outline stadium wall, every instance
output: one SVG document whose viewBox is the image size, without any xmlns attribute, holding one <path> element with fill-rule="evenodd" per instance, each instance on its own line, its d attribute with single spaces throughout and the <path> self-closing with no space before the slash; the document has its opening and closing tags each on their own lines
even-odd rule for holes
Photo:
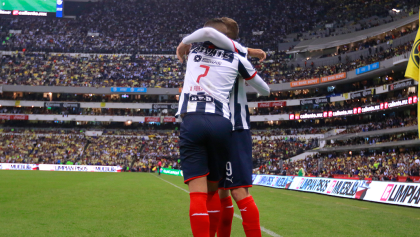
<svg viewBox="0 0 420 237">
<path fill-rule="evenodd" d="M 122 168 L 119 166 L 106 166 L 84 165 L 69 165 L 47 164 L 31 164 L 11 163 L 0 163 L 0 170 L 30 170 L 53 171 L 61 171 L 84 172 L 121 172 Z"/>
<path fill-rule="evenodd" d="M 389 204 L 420 208 L 420 183 L 396 182 L 361 180 L 330 178 L 281 176 L 267 175 L 253 175 L 253 185 L 263 186 L 267 187 L 315 193 L 332 196 Z M 420 182 L 420 177 L 412 177 L 413 180 Z"/>
<path fill-rule="evenodd" d="M 312 100 L 316 103 L 318 103 L 317 100 L 327 100 L 330 102 L 336 102 L 345 101 L 351 99 L 353 94 L 362 93 L 368 91 L 372 91 L 372 94 L 381 94 L 386 93 L 393 90 L 398 90 L 412 86 L 416 86 L 417 82 L 411 79 L 405 79 L 392 84 L 382 85 L 381 86 L 368 88 L 363 90 L 340 94 L 330 97 L 313 97 L 301 99 L 283 100 L 268 101 L 252 102 L 248 102 L 248 106 L 251 108 L 279 107 L 282 106 L 286 107 L 293 106 L 300 106 L 302 103 L 302 101 L 308 101 Z M 118 109 L 122 108 L 133 109 L 153 109 L 153 104 L 166 105 L 178 105 L 178 103 L 125 103 L 103 102 L 79 102 L 81 108 L 113 108 Z M 44 107 L 45 103 L 44 101 L 32 101 L 10 100 L 0 100 L 0 106 L 15 106 L 19 105 L 23 107 Z M 69 103 L 64 101 L 54 101 L 54 103 Z"/>
</svg>

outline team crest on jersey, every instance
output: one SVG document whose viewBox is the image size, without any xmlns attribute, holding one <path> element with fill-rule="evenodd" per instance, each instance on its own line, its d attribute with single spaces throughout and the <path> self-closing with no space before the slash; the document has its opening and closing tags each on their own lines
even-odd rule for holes
<svg viewBox="0 0 420 237">
<path fill-rule="evenodd" d="M 411 58 L 417 68 L 419 68 L 420 58 L 419 54 L 420 50 L 420 39 L 416 41 L 413 47 L 413 51 L 411 55 Z"/>
<path fill-rule="evenodd" d="M 221 59 L 228 62 L 232 63 L 234 58 L 234 53 L 230 51 L 228 51 L 221 49 L 212 49 L 202 46 L 200 46 L 193 49 L 192 52 L 193 53 L 198 54 L 196 53 L 201 53 L 207 56 L 213 57 L 214 58 Z M 194 60 L 196 59 L 195 57 Z"/>
<path fill-rule="evenodd" d="M 200 62 L 202 60 L 202 56 L 200 55 L 196 55 L 194 58 L 194 62 Z"/>
</svg>

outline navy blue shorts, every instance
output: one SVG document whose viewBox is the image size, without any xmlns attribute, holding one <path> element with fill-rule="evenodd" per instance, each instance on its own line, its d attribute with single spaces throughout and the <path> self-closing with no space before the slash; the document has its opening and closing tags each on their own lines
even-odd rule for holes
<svg viewBox="0 0 420 237">
<path fill-rule="evenodd" d="M 223 178 L 226 163 L 229 157 L 229 153 L 232 131 L 232 124 L 229 120 L 219 115 L 205 114 L 187 114 L 183 119 L 180 128 L 180 154 L 182 169 L 184 177 L 184 182 L 186 183 L 196 178 L 207 176 L 207 180 L 211 182 L 218 182 Z"/>
<path fill-rule="evenodd" d="M 250 130 L 246 129 L 247 130 L 237 130 L 232 133 L 232 137 L 230 153 L 229 160 L 226 164 L 226 170 L 225 177 L 219 183 L 219 188 L 224 189 L 232 189 L 244 187 L 252 187 L 252 171 L 253 167 L 252 156 L 252 138 Z"/>
</svg>

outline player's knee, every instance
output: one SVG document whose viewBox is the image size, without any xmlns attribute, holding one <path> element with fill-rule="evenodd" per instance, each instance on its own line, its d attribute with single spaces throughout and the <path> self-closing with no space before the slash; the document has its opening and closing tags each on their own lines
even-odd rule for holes
<svg viewBox="0 0 420 237">
<path fill-rule="evenodd" d="M 208 181 L 207 184 L 208 188 L 208 192 L 213 192 L 218 191 L 218 182 L 212 182 Z"/>
<path fill-rule="evenodd" d="M 219 189 L 219 195 L 220 199 L 222 199 L 227 197 L 231 194 L 229 194 L 229 190 L 227 190 Z"/>
<path fill-rule="evenodd" d="M 235 201 L 236 202 L 237 202 L 249 196 L 250 195 L 248 189 L 249 188 L 238 188 L 236 189 L 232 189 L 231 192 L 232 196 Z"/>
</svg>

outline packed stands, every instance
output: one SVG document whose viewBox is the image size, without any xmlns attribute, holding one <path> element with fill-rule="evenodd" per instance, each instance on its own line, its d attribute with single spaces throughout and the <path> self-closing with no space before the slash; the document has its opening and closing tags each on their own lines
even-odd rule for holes
<svg viewBox="0 0 420 237">
<path fill-rule="evenodd" d="M 415 0 L 405 0 L 399 1 L 383 0 L 370 2 L 345 0 L 335 1 L 318 1 L 314 0 L 296 1 L 289 1 L 252 0 L 245 2 L 237 0 L 221 1 L 176 1 L 164 0 L 157 3 L 151 0 L 143 1 L 124 1 L 107 0 L 96 3 L 87 3 L 81 7 L 77 19 L 36 19 L 28 18 L 24 19 L 2 18 L 3 32 L 10 30 L 23 30 L 22 34 L 3 37 L 2 50 L 20 50 L 25 49 L 30 51 L 81 52 L 104 53 L 173 52 L 179 42 L 180 35 L 187 34 L 203 25 L 206 20 L 214 17 L 229 16 L 237 20 L 241 28 L 241 41 L 249 45 L 269 49 L 277 48 L 277 42 L 283 42 L 324 37 L 357 31 L 393 21 L 417 12 L 418 4 Z M 403 9 L 399 14 L 389 14 L 393 8 Z M 236 6 L 237 11 L 233 12 L 225 5 Z M 99 33 L 95 37 L 87 33 Z M 330 24 L 330 28 L 326 28 L 326 24 Z"/>
<path fill-rule="evenodd" d="M 393 117 L 395 118 L 390 118 L 383 122 L 372 122 L 368 124 L 364 124 L 352 126 L 341 132 L 338 134 L 345 134 L 358 133 L 371 131 L 375 131 L 384 129 L 388 129 L 402 127 L 407 127 L 415 125 L 417 125 L 418 120 L 417 117 L 407 117 L 409 118 Z"/>
<path fill-rule="evenodd" d="M 2 80 L 2 84 L 23 85 L 54 86 L 100 87 L 109 87 L 113 86 L 130 87 L 153 87 L 157 88 L 180 87 L 182 84 L 185 67 L 177 62 L 174 56 L 170 56 L 164 57 L 140 56 L 134 59 L 128 56 L 100 56 L 93 58 L 85 58 L 78 55 L 72 56 L 65 55 L 27 54 L 20 54 L 10 57 L 3 57 L 2 62 L 3 67 L 0 74 Z"/>
<path fill-rule="evenodd" d="M 149 164 L 154 165 L 157 160 L 163 159 L 173 166 L 173 162 L 179 159 L 178 131 L 160 130 L 150 131 L 134 130 L 104 130 L 101 136 L 95 137 L 85 136 L 84 130 L 78 131 L 74 129 L 42 129 L 4 128 L 3 133 L 0 137 L 3 145 L 4 163 L 14 163 L 21 162 L 47 164 L 63 164 L 70 160 L 73 164 L 100 165 L 113 165 L 128 166 L 135 159 L 134 168 L 138 170 Z M 253 131 L 254 155 L 256 160 L 274 156 L 285 159 L 294 156 L 318 146 L 318 138 L 308 139 L 299 136 L 285 137 L 271 137 L 279 136 L 280 132 L 260 131 Z M 291 133 L 307 134 L 324 131 L 312 129 L 311 130 L 291 131 Z M 145 144 L 144 150 L 140 152 L 141 144 Z"/>
<path fill-rule="evenodd" d="M 271 162 L 270 160 L 275 159 L 275 160 L 284 159 L 288 159 L 304 152 L 312 149 L 318 146 L 318 138 L 307 138 L 297 136 L 299 137 L 276 137 L 274 138 L 264 137 L 260 140 L 256 139 L 256 137 L 253 137 L 253 152 L 254 166 L 258 166 L 266 161 Z"/>
<path fill-rule="evenodd" d="M 164 88 L 175 88 L 182 87 L 185 69 L 185 65 L 180 64 L 174 56 L 138 56 L 134 58 L 127 56 L 99 56 L 92 58 L 85 58 L 79 55 L 22 54 L 2 57 L 2 68 L 0 72 L 0 83 L 10 85 L 64 86 L 91 87 L 141 87 Z M 342 72 L 347 72 L 366 65 L 394 57 L 410 51 L 412 42 L 390 49 L 384 50 L 380 48 L 369 56 L 355 60 L 328 66 L 321 66 L 313 65 L 306 67 L 302 65 L 292 65 L 288 67 L 287 63 L 282 64 L 284 54 L 279 53 L 269 54 L 267 60 L 261 63 L 253 59 L 252 61 L 263 79 L 269 84 L 273 84 L 321 77 L 336 74 Z"/>
<path fill-rule="evenodd" d="M 350 177 L 354 177 L 363 179 L 384 180 L 400 181 L 401 176 L 404 181 L 410 176 L 419 176 L 420 168 L 420 152 L 415 150 L 407 151 L 390 151 L 385 151 L 374 154 L 342 155 L 338 155 L 332 154 L 328 156 L 322 156 L 316 157 L 308 156 L 306 159 L 293 162 L 288 162 L 284 164 L 282 173 L 286 175 L 297 175 L 298 170 L 303 167 L 305 170 L 307 175 L 323 177 L 333 177 L 338 175 Z"/>
<path fill-rule="evenodd" d="M 255 108 L 251 114 L 254 115 L 270 115 L 294 113 L 294 112 L 303 113 L 310 113 L 327 111 L 332 110 L 351 110 L 358 107 L 365 106 L 376 105 L 380 103 L 386 102 L 390 102 L 394 100 L 402 99 L 406 99 L 414 94 L 410 93 L 405 93 L 404 96 L 399 96 L 387 98 L 387 95 L 378 96 L 375 98 L 371 97 L 364 100 L 357 99 L 353 100 L 350 100 L 342 102 L 338 102 L 322 104 L 317 104 L 314 106 L 294 106 L 284 107 L 278 106 L 270 108 Z"/>
<path fill-rule="evenodd" d="M 177 1 L 163 0 L 127 1 L 105 0 L 98 3 L 83 3 L 86 7 L 76 13 L 76 19 L 8 18 L 0 17 L 2 42 L 0 50 L 4 50 L 0 64 L 0 85 L 55 86 L 90 87 L 94 88 L 112 87 L 182 88 L 186 64 L 179 63 L 174 54 L 177 45 L 184 36 L 201 27 L 208 18 L 219 16 L 229 16 L 238 21 L 241 28 L 239 41 L 244 45 L 256 48 L 262 48 L 267 51 L 267 58 L 263 63 L 254 58 L 250 60 L 267 84 L 277 84 L 327 76 L 350 71 L 370 64 L 406 54 L 411 51 L 413 41 L 397 45 L 391 44 L 394 40 L 411 33 L 412 29 L 388 32 L 382 38 L 378 36 L 340 47 L 337 52 L 329 53 L 318 57 L 337 57 L 340 63 L 319 64 L 293 60 L 293 55 L 279 49 L 279 43 L 295 42 L 349 33 L 388 23 L 418 12 L 418 0 L 332 1 L 305 0 L 295 1 L 250 0 L 245 2 L 237 0 L 220 1 Z M 34 122 L 38 128 L 32 129 L 6 126 L 31 126 L 33 121 L 0 121 L 4 126 L 0 134 L 0 162 L 9 163 L 67 164 L 121 166 L 125 170 L 144 172 L 151 171 L 159 161 L 163 161 L 163 167 L 180 168 L 178 138 L 178 124 L 136 124 L 136 130 L 107 128 L 124 127 L 113 122 L 101 123 L 83 123 L 75 130 L 75 120 L 64 125 L 63 121 Z M 336 175 L 341 175 L 382 180 L 395 180 L 399 177 L 418 176 L 420 167 L 419 152 L 415 149 L 409 150 L 385 151 L 380 154 L 363 153 L 356 155 L 337 153 L 307 157 L 303 160 L 291 161 L 293 157 L 318 148 L 320 144 L 319 137 L 336 128 L 346 128 L 341 134 L 356 133 L 417 125 L 417 118 L 397 115 L 383 115 L 382 120 L 377 117 L 335 118 L 320 122 L 284 121 L 259 122 L 252 125 L 254 167 L 261 173 L 281 173 L 285 175 L 295 175 L 302 166 L 308 175 L 330 177 Z M 413 91 L 405 91 L 397 94 L 390 93 L 314 106 L 296 106 L 252 109 L 252 115 L 268 115 L 350 109 L 413 96 Z M 176 96 L 170 96 L 165 99 L 144 95 L 137 97 L 123 98 L 119 96 L 62 94 L 58 97 L 46 97 L 40 93 L 25 93 L 20 96 L 5 92 L 0 99 L 16 100 L 98 102 L 177 103 Z M 73 112 L 40 107 L 0 106 L 0 113 L 16 114 L 103 115 L 132 116 L 159 116 L 163 114 L 149 109 L 134 109 L 82 108 Z M 364 89 L 368 86 L 388 84 L 403 79 L 399 77 L 378 83 L 357 83 L 327 92 L 315 89 L 274 92 L 270 100 L 296 99 L 330 95 Z M 338 147 L 362 144 L 370 144 L 419 139 L 414 132 L 375 136 L 367 138 L 359 137 L 342 141 L 326 142 L 326 147 Z M 370 54 L 351 60 L 345 54 L 366 49 Z M 85 128 L 103 130 L 102 136 L 87 136 Z M 251 95 L 249 101 L 263 101 L 268 99 Z M 399 14 L 391 12 L 393 8 L 402 9 Z M 225 5 L 237 6 L 234 12 Z M 167 115 L 174 115 L 175 110 L 168 110 Z M 23 31 L 9 34 L 9 30 Z M 374 118 L 376 122 L 365 123 Z M 59 126 L 66 126 L 72 129 L 64 129 Z"/>
<path fill-rule="evenodd" d="M 419 138 L 417 133 L 418 132 L 415 131 L 411 132 L 395 134 L 390 134 L 377 136 L 369 137 L 361 137 L 353 138 L 341 141 L 339 140 L 334 141 L 334 143 L 327 144 L 326 147 L 339 147 L 357 145 L 369 144 L 370 145 L 382 143 L 391 142 L 410 140 L 414 140 Z"/>
</svg>

